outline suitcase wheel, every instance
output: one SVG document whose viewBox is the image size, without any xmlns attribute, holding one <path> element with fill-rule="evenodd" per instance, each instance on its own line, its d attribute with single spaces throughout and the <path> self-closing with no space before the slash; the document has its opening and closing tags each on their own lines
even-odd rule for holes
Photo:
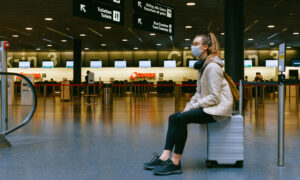
<svg viewBox="0 0 300 180">
<path fill-rule="evenodd" d="M 237 161 L 235 165 L 236 167 L 241 168 L 243 167 L 243 161 Z"/>
<path fill-rule="evenodd" d="M 217 162 L 216 161 L 206 160 L 206 167 L 208 168 L 212 168 L 217 166 Z"/>
</svg>

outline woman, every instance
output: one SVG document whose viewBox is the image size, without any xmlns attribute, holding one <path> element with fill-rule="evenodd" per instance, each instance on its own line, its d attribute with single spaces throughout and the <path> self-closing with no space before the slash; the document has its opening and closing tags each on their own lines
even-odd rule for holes
<svg viewBox="0 0 300 180">
<path fill-rule="evenodd" d="M 195 63 L 194 67 L 197 71 L 197 89 L 195 94 L 187 104 L 183 110 L 169 116 L 169 121 L 165 147 L 161 155 L 154 154 L 154 157 L 151 162 L 145 163 L 144 166 L 147 169 L 151 169 L 156 175 L 164 175 L 182 173 L 180 160 L 183 152 L 187 137 L 187 124 L 192 123 L 201 124 L 205 124 L 223 120 L 231 116 L 232 115 L 233 99 L 229 85 L 224 76 L 222 68 L 224 64 L 218 56 L 218 50 L 219 46 L 216 38 L 213 33 L 209 33 L 196 36 L 191 47 L 192 54 L 200 59 Z M 169 158 L 174 147 L 174 152 L 172 157 L 170 160 Z"/>
</svg>

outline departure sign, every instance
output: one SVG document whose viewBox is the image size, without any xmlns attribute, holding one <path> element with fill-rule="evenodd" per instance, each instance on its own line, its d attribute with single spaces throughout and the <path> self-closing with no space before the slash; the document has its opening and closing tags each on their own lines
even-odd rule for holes
<svg viewBox="0 0 300 180">
<path fill-rule="evenodd" d="M 142 13 L 146 13 L 157 17 L 166 18 L 170 20 L 173 20 L 174 16 L 174 9 L 170 7 L 154 2 L 152 2 L 148 0 L 134 0 L 134 10 Z"/>
<path fill-rule="evenodd" d="M 112 6 L 105 4 L 99 2 L 103 1 L 104 2 L 104 0 L 73 0 L 73 15 L 75 16 L 84 18 L 92 20 L 103 21 L 116 24 L 123 25 L 123 9 Z M 121 3 L 121 0 L 111 0 L 113 2 L 117 1 Z M 105 0 L 105 1 L 109 1 L 110 0 Z"/>
<path fill-rule="evenodd" d="M 134 28 L 146 30 L 147 31 L 161 33 L 170 35 L 174 35 L 174 8 L 149 0 L 133 0 L 133 6 L 134 10 L 133 23 Z"/>
<path fill-rule="evenodd" d="M 279 45 L 279 56 L 278 71 L 280 72 L 284 72 L 285 70 L 285 58 L 286 54 L 285 43 L 283 43 Z"/>
<path fill-rule="evenodd" d="M 124 0 L 94 0 L 94 2 L 106 3 L 113 6 L 118 6 L 123 7 Z"/>
<path fill-rule="evenodd" d="M 146 16 L 141 14 L 135 13 L 134 16 L 134 22 L 133 24 L 135 28 L 137 28 L 154 32 L 162 33 L 172 35 L 174 34 L 174 23 L 166 20 L 157 18 L 150 16 Z"/>
</svg>

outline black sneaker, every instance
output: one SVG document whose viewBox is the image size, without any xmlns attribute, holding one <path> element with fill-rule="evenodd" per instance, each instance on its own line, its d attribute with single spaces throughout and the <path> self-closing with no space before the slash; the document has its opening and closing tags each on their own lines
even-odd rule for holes
<svg viewBox="0 0 300 180">
<path fill-rule="evenodd" d="M 150 170 L 154 169 L 155 167 L 164 165 L 164 164 L 167 162 L 160 159 L 159 158 L 158 154 L 157 153 L 153 153 L 154 158 L 153 158 L 150 162 L 144 163 L 144 168 Z"/>
<path fill-rule="evenodd" d="M 165 175 L 176 174 L 180 174 L 182 173 L 181 164 L 180 162 L 179 165 L 175 165 L 171 160 L 167 160 L 167 161 L 163 166 L 159 166 L 153 169 L 154 174 L 159 175 Z"/>
</svg>

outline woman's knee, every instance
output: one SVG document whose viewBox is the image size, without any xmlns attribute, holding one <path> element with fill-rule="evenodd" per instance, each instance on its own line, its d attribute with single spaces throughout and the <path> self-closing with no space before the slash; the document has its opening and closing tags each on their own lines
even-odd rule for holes
<svg viewBox="0 0 300 180">
<path fill-rule="evenodd" d="M 178 114 L 179 113 L 173 113 L 175 114 L 171 114 L 169 117 L 169 123 L 174 124 L 177 118 Z"/>
</svg>

